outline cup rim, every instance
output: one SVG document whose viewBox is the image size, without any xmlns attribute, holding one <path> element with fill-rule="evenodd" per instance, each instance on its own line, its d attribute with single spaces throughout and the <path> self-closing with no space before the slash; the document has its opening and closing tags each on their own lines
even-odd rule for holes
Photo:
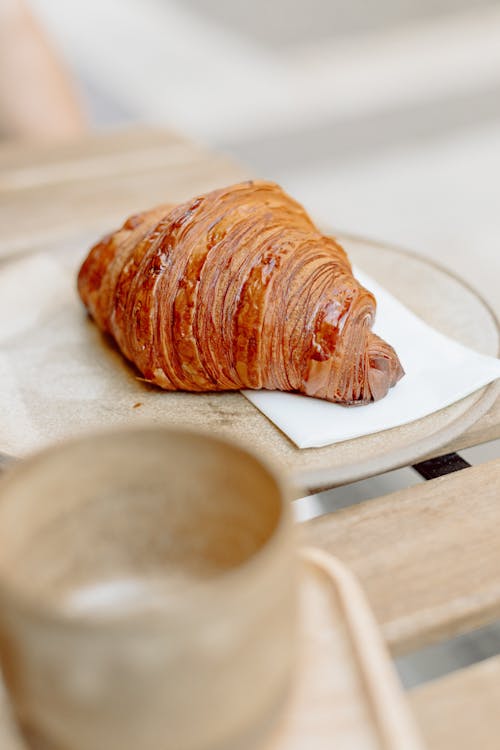
<svg viewBox="0 0 500 750">
<path fill-rule="evenodd" d="M 125 426 L 90 430 L 59 442 L 53 443 L 30 455 L 10 467 L 0 479 L 0 505 L 2 501 L 5 489 L 14 484 L 25 471 L 42 463 L 49 457 L 56 455 L 63 448 L 71 448 L 90 443 L 96 437 L 111 438 L 117 435 L 135 435 L 161 433 L 169 433 L 207 439 L 222 446 L 246 455 L 255 461 L 273 482 L 279 494 L 280 506 L 277 522 L 270 535 L 256 551 L 238 565 L 220 573 L 217 578 L 218 594 L 230 589 L 242 572 L 253 573 L 265 567 L 275 548 L 279 546 L 287 531 L 293 533 L 293 522 L 291 510 L 292 491 L 289 483 L 266 458 L 239 442 L 209 430 L 149 424 L 137 426 Z M 170 612 L 140 613 L 115 613 L 93 618 L 83 613 L 70 613 L 42 599 L 37 599 L 25 591 L 21 591 L 10 583 L 4 572 L 0 568 L 0 600 L 7 602 L 9 607 L 40 621 L 65 628 L 89 630 L 113 633 L 118 626 L 123 630 L 161 626 L 169 616 Z M 187 593 L 177 594 L 171 599 L 177 603 L 173 611 L 182 611 L 188 601 L 198 604 L 213 596 L 213 587 L 200 585 Z"/>
</svg>

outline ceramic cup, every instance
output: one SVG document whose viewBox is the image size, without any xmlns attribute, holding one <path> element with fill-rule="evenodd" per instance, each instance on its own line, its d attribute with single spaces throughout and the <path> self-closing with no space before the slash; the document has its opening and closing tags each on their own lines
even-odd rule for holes
<svg viewBox="0 0 500 750">
<path fill-rule="evenodd" d="M 279 480 L 261 461 L 235 445 L 205 435 L 159 428 L 145 428 L 93 435 L 55 447 L 17 464 L 0 483 L 0 657 L 13 710 L 28 746 L 37 750 L 230 750 L 251 747 L 279 711 L 292 672 L 295 629 L 295 556 L 290 506 Z"/>
</svg>

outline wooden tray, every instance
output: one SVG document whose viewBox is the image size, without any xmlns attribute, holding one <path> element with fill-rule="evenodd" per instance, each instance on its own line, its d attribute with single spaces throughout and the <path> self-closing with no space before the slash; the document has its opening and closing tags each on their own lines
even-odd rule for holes
<svg viewBox="0 0 500 750">
<path fill-rule="evenodd" d="M 463 432 L 490 408 L 500 390 L 500 383 L 492 384 L 457 403 L 425 418 L 401 427 L 327 447 L 300 450 L 239 393 L 207 394 L 168 393 L 151 389 L 135 378 L 118 353 L 102 345 L 102 338 L 89 322 L 86 336 L 93 337 L 97 354 L 104 367 L 113 373 L 114 388 L 98 399 L 73 405 L 64 392 L 60 394 L 51 389 L 45 400 L 37 394 L 29 405 L 39 436 L 30 449 L 95 426 L 124 423 L 151 422 L 195 427 L 219 432 L 245 443 L 255 450 L 262 451 L 293 479 L 299 488 L 315 488 L 342 484 L 415 462 L 435 451 Z M 372 276 L 422 318 L 440 331 L 485 354 L 496 355 L 499 349 L 499 330 L 496 318 L 485 302 L 461 280 L 429 261 L 400 249 L 353 237 L 338 235 L 348 251 L 353 262 Z M 86 235 L 71 246 L 65 243 L 53 251 L 72 269 L 84 255 L 90 240 Z M 20 456 L 23 452 L 16 449 L 12 428 L 0 423 L 0 452 Z M 68 293 L 68 315 L 74 314 L 78 330 L 85 326 L 71 280 Z M 47 327 L 40 325 L 39 342 L 48 336 Z M 23 434 L 24 424 L 14 419 L 17 434 Z M 51 377 L 51 368 L 39 372 L 40 379 Z M 64 364 L 65 351 L 62 346 L 56 357 Z M 57 325 L 53 320 L 52 342 L 57 334 Z M 69 374 L 63 387 L 72 387 Z M 6 262 L 0 269 L 0 274 L 11 266 Z M 61 313 L 61 320 L 68 318 Z"/>
<path fill-rule="evenodd" d="M 363 593 L 350 572 L 334 558 L 314 548 L 304 550 L 300 597 L 301 607 L 301 634 L 299 659 L 295 681 L 282 717 L 260 750 L 334 750 L 423 750 L 399 682 Z M 11 722 L 6 700 L 0 694 L 0 747 L 4 750 L 25 750 Z"/>
</svg>

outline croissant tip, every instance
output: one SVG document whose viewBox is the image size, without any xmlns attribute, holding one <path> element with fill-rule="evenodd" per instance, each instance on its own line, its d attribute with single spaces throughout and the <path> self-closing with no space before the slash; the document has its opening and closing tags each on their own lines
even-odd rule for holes
<svg viewBox="0 0 500 750">
<path fill-rule="evenodd" d="M 368 372 L 368 383 L 373 401 L 379 400 L 385 397 L 388 392 L 405 374 L 404 370 L 395 351 L 388 345 L 386 345 L 388 351 L 384 352 L 380 352 L 370 358 L 370 364 Z"/>
</svg>

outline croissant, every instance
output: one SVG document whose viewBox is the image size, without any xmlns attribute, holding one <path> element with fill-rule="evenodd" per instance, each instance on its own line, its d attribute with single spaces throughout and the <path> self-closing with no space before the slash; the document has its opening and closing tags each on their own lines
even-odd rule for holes
<svg viewBox="0 0 500 750">
<path fill-rule="evenodd" d="M 105 237 L 91 249 L 78 274 L 78 288 L 81 299 L 101 330 L 112 335 L 126 358 L 135 364 L 146 380 L 168 390 L 211 391 L 246 389 L 266 389 L 296 392 L 348 405 L 365 403 L 382 398 L 404 373 L 394 349 L 371 331 L 376 307 L 374 296 L 357 282 L 344 249 L 333 239 L 320 233 L 303 208 L 276 184 L 262 181 L 249 181 L 202 195 L 182 205 L 164 205 L 129 218 L 118 231 Z"/>
</svg>

